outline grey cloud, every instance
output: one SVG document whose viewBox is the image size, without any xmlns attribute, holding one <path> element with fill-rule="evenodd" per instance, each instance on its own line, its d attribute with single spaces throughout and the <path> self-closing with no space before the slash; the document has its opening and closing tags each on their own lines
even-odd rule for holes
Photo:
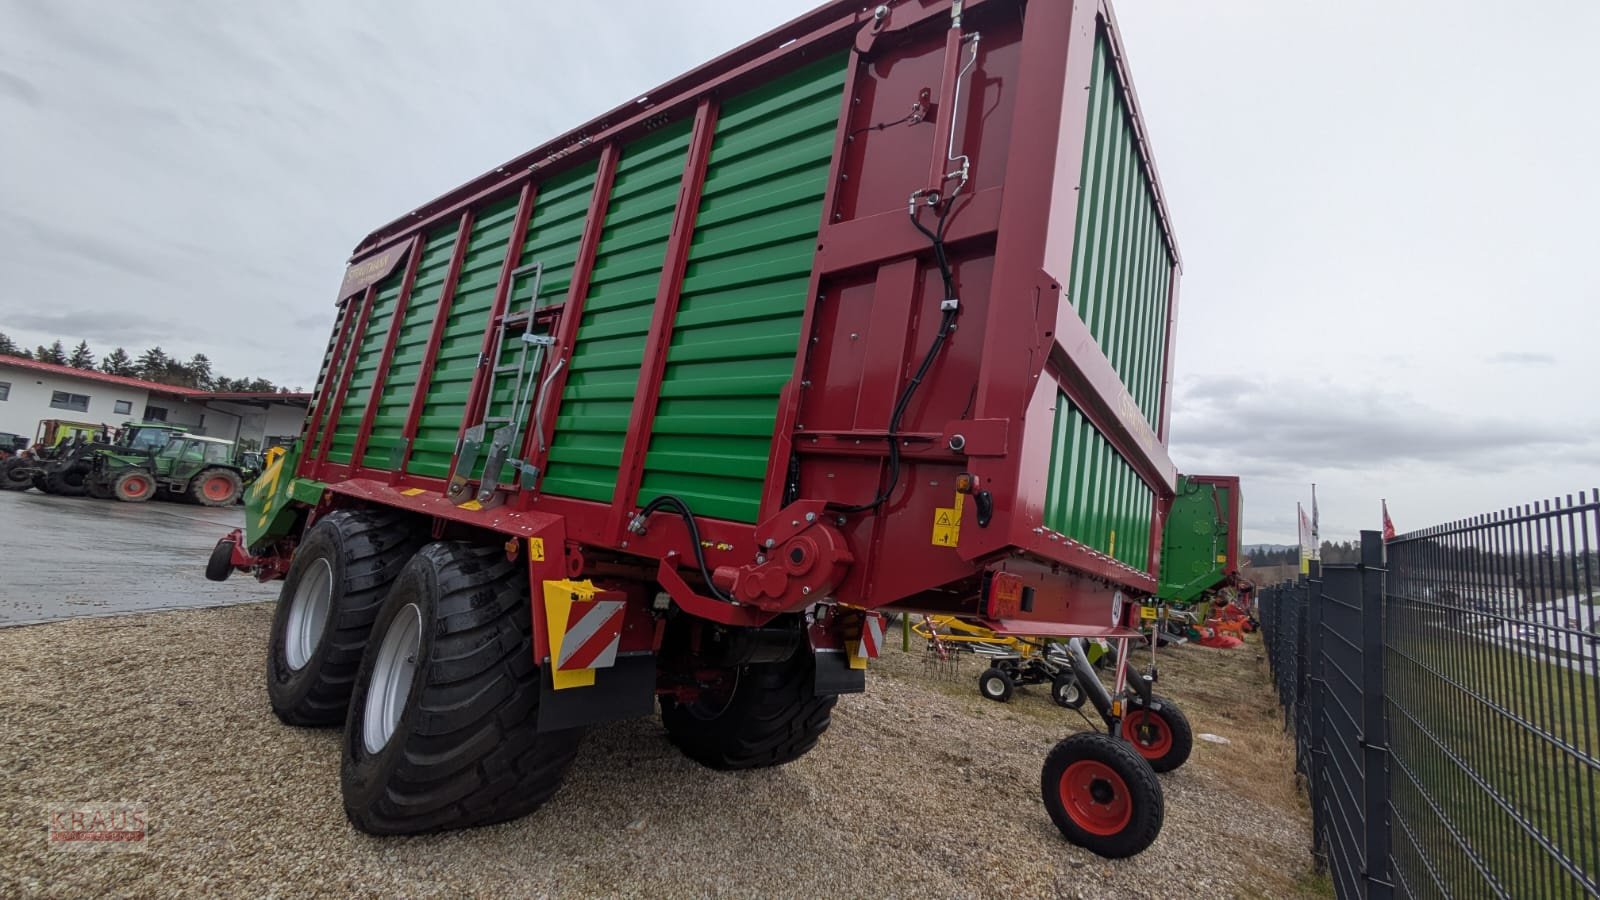
<svg viewBox="0 0 1600 900">
<path fill-rule="evenodd" d="M 69 344 L 79 340 L 87 340 L 102 354 L 118 345 L 133 352 L 178 334 L 184 334 L 186 340 L 193 341 L 197 337 L 177 323 L 163 316 L 155 316 L 142 311 L 121 311 L 108 304 L 99 308 L 43 313 L 7 313 L 5 323 L 8 328 L 23 329 L 59 336 Z"/>
<path fill-rule="evenodd" d="M 38 107 L 42 104 L 42 94 L 32 82 L 17 74 L 0 68 L 0 95 L 7 96 L 29 106 Z"/>
<path fill-rule="evenodd" d="M 159 245 L 152 245 L 148 236 L 139 248 L 100 231 L 62 227 L 35 218 L 9 215 L 10 225 L 34 245 L 35 252 L 61 258 L 70 265 L 108 268 L 120 273 L 163 282 L 170 276 L 170 270 L 155 261 L 160 252 Z M 103 287 L 109 295 L 115 295 L 115 289 L 110 283 Z"/>
<path fill-rule="evenodd" d="M 1524 365 L 1543 366 L 1554 365 L 1557 361 L 1556 355 L 1543 352 L 1517 351 L 1505 351 L 1491 355 L 1488 360 L 1493 363 L 1509 365 Z"/>
<path fill-rule="evenodd" d="M 1379 388 L 1287 380 L 1249 381 L 1229 376 L 1193 379 L 1182 394 L 1186 402 L 1175 410 L 1173 432 L 1174 448 L 1202 460 L 1247 467 L 1260 475 L 1287 475 L 1312 469 L 1360 469 L 1414 462 L 1448 466 L 1467 471 L 1489 471 L 1534 453 L 1557 453 L 1565 457 L 1596 452 L 1598 427 L 1576 427 L 1572 424 L 1511 419 L 1491 414 L 1472 416 L 1450 413 L 1406 395 Z"/>
</svg>

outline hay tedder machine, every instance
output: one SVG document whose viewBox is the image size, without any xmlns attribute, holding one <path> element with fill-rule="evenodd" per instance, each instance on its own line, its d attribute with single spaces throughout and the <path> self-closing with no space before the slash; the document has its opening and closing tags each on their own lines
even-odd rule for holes
<svg viewBox="0 0 1600 900">
<path fill-rule="evenodd" d="M 267 696 L 280 719 L 295 726 L 343 725 L 342 792 L 349 822 L 372 834 L 406 834 L 495 823 L 526 814 L 554 796 L 588 726 L 659 710 L 668 738 L 692 759 L 722 770 L 783 765 L 819 744 L 840 694 L 860 690 L 882 637 L 879 609 L 963 617 L 999 633 L 1064 639 L 1075 673 L 1088 663 L 1076 638 L 1137 639 L 1136 601 L 1156 594 L 1161 531 L 1177 481 L 1167 453 L 1179 255 L 1113 14 L 1104 0 L 899 0 L 829 3 L 381 226 L 356 246 L 330 312 L 332 327 L 302 439 L 247 492 L 245 527 L 222 538 L 206 571 L 284 580 L 268 650 Z M 1157 839 L 1165 809 L 1156 770 L 1177 758 L 1169 708 L 1120 656 L 1113 690 L 1085 690 L 1107 728 L 1066 738 L 1046 755 L 1040 786 L 1046 810 L 1066 838 L 1107 856 L 1130 856 Z"/>
</svg>

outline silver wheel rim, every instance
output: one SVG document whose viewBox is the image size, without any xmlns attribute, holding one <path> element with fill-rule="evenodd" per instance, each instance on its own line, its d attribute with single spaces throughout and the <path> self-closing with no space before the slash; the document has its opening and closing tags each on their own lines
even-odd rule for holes
<svg viewBox="0 0 1600 900">
<path fill-rule="evenodd" d="M 1001 679 L 997 677 L 990 677 L 984 681 L 984 689 L 985 693 L 992 697 L 998 697 L 1002 695 L 1004 691 L 1004 685 Z"/>
<path fill-rule="evenodd" d="M 408 700 L 417 666 L 421 640 L 421 610 L 415 603 L 402 607 L 391 621 L 385 633 L 371 674 L 363 712 L 363 741 L 368 754 L 376 754 L 385 747 L 395 732 Z"/>
<path fill-rule="evenodd" d="M 331 605 L 332 575 L 331 564 L 325 559 L 317 559 L 304 571 L 291 599 L 286 630 L 285 653 L 290 669 L 296 671 L 304 668 L 315 653 L 325 631 Z"/>
</svg>

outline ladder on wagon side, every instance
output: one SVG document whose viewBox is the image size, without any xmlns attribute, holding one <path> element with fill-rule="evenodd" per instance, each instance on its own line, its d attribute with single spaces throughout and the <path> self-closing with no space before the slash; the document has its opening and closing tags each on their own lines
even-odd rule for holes
<svg viewBox="0 0 1600 900">
<path fill-rule="evenodd" d="M 520 448 L 530 405 L 534 407 L 534 423 L 542 422 L 546 389 L 564 361 L 558 357 L 550 373 L 540 380 L 555 337 L 535 331 L 543 266 L 538 261 L 512 271 L 506 311 L 495 319 L 493 349 L 479 364 L 489 366 L 482 420 L 467 429 L 457 450 L 458 460 L 448 487 L 448 495 L 460 505 L 471 502 L 489 506 L 495 499 L 507 465 L 512 468 L 511 485 L 531 489 L 537 484 L 538 467 L 514 455 Z M 497 391 L 508 379 L 511 385 L 508 404 L 503 415 L 494 415 Z M 469 495 L 467 488 L 479 459 L 487 452 L 477 492 Z M 519 286 L 531 281 L 532 288 L 525 308 L 514 308 Z M 508 340 L 514 342 L 511 361 L 506 361 Z"/>
</svg>

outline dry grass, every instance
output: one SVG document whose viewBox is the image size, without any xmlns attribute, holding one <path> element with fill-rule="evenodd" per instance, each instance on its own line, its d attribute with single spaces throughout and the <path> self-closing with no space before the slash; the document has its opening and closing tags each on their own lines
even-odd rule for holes
<svg viewBox="0 0 1600 900">
<path fill-rule="evenodd" d="M 1325 893 L 1309 873 L 1309 832 L 1256 644 L 1236 652 L 1184 648 L 1163 658 L 1161 690 L 1186 708 L 1197 729 L 1229 737 L 1230 745 L 1200 743 L 1191 764 L 1162 778 L 1168 805 L 1166 827 L 1156 845 L 1136 859 L 1108 863 L 1061 840 L 1039 803 L 1038 772 L 1048 746 L 1084 723 L 1054 706 L 1043 689 L 1028 689 L 1004 706 L 978 698 L 972 666 L 956 682 L 926 673 L 919 654 L 892 653 L 874 669 L 867 694 L 845 697 L 819 749 L 789 767 L 720 774 L 691 765 L 666 742 L 654 716 L 593 728 L 562 792 L 538 813 L 506 825 L 444 835 L 380 840 L 355 833 L 339 807 L 337 734 L 281 726 L 265 706 L 262 659 L 271 604 L 11 628 L 0 632 L 0 765 L 8 779 L 0 803 L 0 896 L 132 895 L 393 896 L 836 896 L 1295 897 Z M 143 853 L 71 853 L 46 849 L 43 811 L 52 802 L 142 802 L 150 810 L 150 847 Z"/>
</svg>

